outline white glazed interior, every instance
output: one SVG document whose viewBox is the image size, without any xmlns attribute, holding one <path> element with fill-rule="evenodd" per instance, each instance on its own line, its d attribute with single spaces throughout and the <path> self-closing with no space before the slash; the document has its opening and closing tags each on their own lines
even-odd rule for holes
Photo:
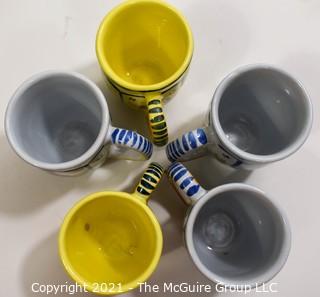
<svg viewBox="0 0 320 297">
<path fill-rule="evenodd" d="M 58 71 L 48 71 L 36 75 L 30 78 L 21 85 L 13 95 L 6 111 L 5 126 L 7 137 L 11 146 L 20 157 L 32 165 L 47 170 L 65 171 L 76 168 L 91 159 L 94 154 L 99 150 L 105 139 L 109 125 L 109 114 L 105 97 L 98 87 L 84 76 L 74 72 Z M 63 129 L 75 122 L 77 133 L 84 133 L 85 128 L 91 129 L 94 133 L 83 135 L 73 135 L 76 142 L 79 136 L 89 137 L 83 147 L 83 151 L 78 151 L 76 156 L 66 154 L 59 156 L 54 141 L 53 132 L 59 128 Z M 72 135 L 64 134 L 65 142 L 71 141 Z M 92 119 L 96 122 L 94 127 L 88 126 Z M 75 143 L 73 147 L 79 144 Z"/>
<path fill-rule="evenodd" d="M 234 285 L 255 287 L 267 282 L 273 278 L 281 269 L 287 260 L 291 245 L 291 233 L 287 217 L 280 207 L 263 192 L 255 187 L 243 184 L 234 183 L 220 186 L 207 192 L 203 197 L 198 200 L 192 208 L 186 222 L 185 229 L 185 239 L 188 251 L 198 269 L 212 281 L 226 286 Z M 270 210 L 277 216 L 280 223 L 279 227 L 283 235 L 278 237 L 281 238 L 281 242 L 276 243 L 272 241 L 271 245 L 275 244 L 275 249 L 279 251 L 271 257 L 270 262 L 267 266 L 260 269 L 249 271 L 247 277 L 245 273 L 236 275 L 238 271 L 234 274 L 233 270 L 237 270 L 232 262 L 229 266 L 222 263 L 225 270 L 226 269 L 225 273 L 219 270 L 220 268 L 216 265 L 211 269 L 208 268 L 208 259 L 201 260 L 196 247 L 194 241 L 198 242 L 194 234 L 195 223 L 199 213 L 205 204 L 213 199 L 219 199 L 219 195 L 235 191 L 252 193 L 257 199 L 261 199 L 261 203 L 265 203 Z M 230 276 L 228 270 L 232 270 L 233 277 Z M 254 211 L 252 214 L 254 218 Z"/>
<path fill-rule="evenodd" d="M 219 85 L 213 97 L 210 110 L 212 122 L 211 123 L 220 140 L 225 147 L 241 159 L 251 162 L 267 163 L 283 159 L 292 154 L 300 148 L 306 140 L 310 132 L 312 124 L 312 107 L 311 102 L 305 90 L 300 82 L 284 71 L 271 66 L 257 64 L 259 65 L 250 65 L 239 68 L 227 76 Z M 293 104 L 302 109 L 300 113 L 296 110 L 297 119 L 292 119 L 292 123 L 297 122 L 298 128 L 288 127 L 282 131 L 280 126 L 279 129 L 284 137 L 288 134 L 292 133 L 291 137 L 279 150 L 269 153 L 260 154 L 251 153 L 241 149 L 232 143 L 228 138 L 222 126 L 219 109 L 221 105 L 221 100 L 226 92 L 238 78 L 255 71 L 258 72 L 269 72 L 274 74 L 274 81 L 279 80 L 279 85 L 282 83 L 288 87 L 293 94 Z M 274 105 L 265 107 L 273 114 L 278 111 L 280 113 L 276 117 L 279 121 L 273 125 L 278 126 L 282 120 L 283 126 L 288 125 L 285 120 L 289 120 L 289 111 L 287 119 L 285 113 L 282 115 L 279 109 L 274 108 L 275 103 L 271 103 Z M 270 98 L 270 100 L 277 100 L 277 98 Z M 267 126 L 266 132 L 268 132 L 268 128 Z M 283 91 L 286 91 L 285 86 Z M 271 138 L 271 141 L 276 141 Z M 271 119 L 270 124 L 273 123 Z"/>
</svg>

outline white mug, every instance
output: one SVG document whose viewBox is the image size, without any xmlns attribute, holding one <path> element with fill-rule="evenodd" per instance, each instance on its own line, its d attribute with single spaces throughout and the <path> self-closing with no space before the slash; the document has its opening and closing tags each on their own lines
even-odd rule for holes
<svg viewBox="0 0 320 297">
<path fill-rule="evenodd" d="M 209 111 L 209 123 L 207 127 L 200 128 L 185 134 L 167 145 L 166 150 L 168 158 L 171 162 L 178 161 L 184 161 L 196 158 L 206 153 L 210 153 L 222 162 L 236 168 L 241 167 L 247 169 L 253 169 L 262 165 L 286 158 L 298 150 L 306 140 L 310 132 L 312 124 L 312 106 L 309 98 L 301 83 L 284 71 L 272 66 L 260 64 L 245 66 L 236 70 L 227 76 L 218 86 L 213 96 Z"/>
<path fill-rule="evenodd" d="M 135 160 L 143 160 L 151 158 L 153 146 L 148 139 L 133 131 L 113 127 L 110 122 L 110 117 L 107 102 L 101 90 L 92 82 L 84 76 L 74 72 L 58 71 L 48 71 L 33 76 L 24 82 L 17 90 L 12 97 L 7 108 L 5 119 L 5 129 L 8 141 L 15 152 L 25 161 L 34 166 L 57 174 L 72 175 L 82 173 L 90 168 L 100 166 L 108 157 L 114 157 Z"/>
<path fill-rule="evenodd" d="M 173 163 L 167 170 L 168 177 L 182 199 L 190 206 L 185 220 L 184 233 L 185 243 L 191 258 L 199 270 L 212 281 L 226 287 L 237 286 L 237 287 L 254 288 L 271 280 L 283 267 L 288 257 L 291 245 L 291 233 L 288 220 L 284 212 L 270 196 L 255 187 L 240 183 L 233 183 L 222 185 L 207 191 L 201 186 L 181 163 Z"/>
</svg>

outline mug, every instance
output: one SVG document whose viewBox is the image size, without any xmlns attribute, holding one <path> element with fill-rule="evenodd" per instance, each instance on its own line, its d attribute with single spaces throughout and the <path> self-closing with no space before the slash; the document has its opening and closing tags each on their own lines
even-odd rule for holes
<svg viewBox="0 0 320 297">
<path fill-rule="evenodd" d="M 69 276 L 78 284 L 82 286 L 88 291 L 102 295 L 111 295 L 126 292 L 135 288 L 141 283 L 145 282 L 155 269 L 161 256 L 163 239 L 160 226 L 155 216 L 147 205 L 147 200 L 159 182 L 163 173 L 162 167 L 156 163 L 151 163 L 143 175 L 133 194 L 121 192 L 100 192 L 89 195 L 73 206 L 66 216 L 61 227 L 59 235 L 59 249 L 61 260 Z"/>
<path fill-rule="evenodd" d="M 154 144 L 161 147 L 168 142 L 168 132 L 162 105 L 164 100 L 172 97 L 182 83 L 192 58 L 193 48 L 193 37 L 187 21 L 181 13 L 165 2 L 157 0 L 132 0 L 127 1 L 113 9 L 104 19 L 99 28 L 96 39 L 96 52 L 98 60 L 107 80 L 108 85 L 117 92 L 125 103 L 132 107 L 139 108 L 146 110 L 150 130 Z"/>
<path fill-rule="evenodd" d="M 240 167 L 250 170 L 272 162 L 286 158 L 298 150 L 306 140 L 310 132 L 312 124 L 312 106 L 309 98 L 301 83 L 284 71 L 272 66 L 261 64 L 245 66 L 236 70 L 227 76 L 218 86 L 213 96 L 209 110 L 209 125 L 187 133 L 167 145 L 166 152 L 170 161 L 183 161 L 193 159 L 207 153 L 214 155 L 218 160 L 235 168 Z"/>
<path fill-rule="evenodd" d="M 145 160 L 151 157 L 153 149 L 152 143 L 144 137 L 133 131 L 117 128 L 111 126 L 109 112 L 105 97 L 99 88 L 92 82 L 85 77 L 75 72 L 57 71 L 48 71 L 36 75 L 28 79 L 17 89 L 8 105 L 5 117 L 5 129 L 8 141 L 17 155 L 30 164 L 53 173 L 64 175 L 73 175 L 81 173 L 90 168 L 100 166 L 108 157 L 115 157 L 133 160 Z"/>
<path fill-rule="evenodd" d="M 179 163 L 173 163 L 168 169 L 168 177 L 178 193 L 190 207 L 185 220 L 184 231 L 184 239 L 189 253 L 195 265 L 208 279 L 224 287 L 242 286 L 246 288 L 254 288 L 271 280 L 283 267 L 289 254 L 291 243 L 291 233 L 288 220 L 285 214 L 277 204 L 264 192 L 252 186 L 239 183 L 233 183 L 222 185 L 208 191 L 203 189 L 200 185 L 183 165 Z"/>
</svg>

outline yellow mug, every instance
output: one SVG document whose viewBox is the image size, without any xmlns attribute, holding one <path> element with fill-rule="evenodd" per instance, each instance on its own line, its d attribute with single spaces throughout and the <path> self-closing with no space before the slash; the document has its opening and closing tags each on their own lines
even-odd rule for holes
<svg viewBox="0 0 320 297">
<path fill-rule="evenodd" d="M 168 132 L 162 105 L 164 99 L 170 99 L 182 83 L 192 58 L 193 48 L 193 37 L 189 26 L 183 15 L 173 7 L 162 1 L 156 0 L 129 0 L 113 9 L 103 20 L 98 31 L 96 41 L 96 51 L 99 63 L 110 85 L 117 91 L 124 102 L 133 107 L 143 108 L 147 111 L 149 127 L 154 143 L 159 146 L 165 145 L 168 140 Z"/>
<path fill-rule="evenodd" d="M 151 163 L 143 175 L 134 193 L 114 192 L 100 192 L 89 195 L 79 202 L 69 211 L 64 220 L 59 233 L 59 249 L 61 260 L 67 272 L 74 281 L 88 291 L 102 295 L 111 295 L 125 292 L 135 288 L 141 283 L 145 282 L 152 273 L 156 267 L 161 255 L 163 241 L 161 228 L 155 216 L 147 205 L 147 200 L 159 182 L 163 173 L 162 167 L 156 163 Z"/>
</svg>

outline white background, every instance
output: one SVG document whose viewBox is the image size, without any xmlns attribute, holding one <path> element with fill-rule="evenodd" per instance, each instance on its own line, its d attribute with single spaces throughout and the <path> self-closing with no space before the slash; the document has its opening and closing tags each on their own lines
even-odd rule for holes
<svg viewBox="0 0 320 297">
<path fill-rule="evenodd" d="M 248 63 L 263 62 L 274 64 L 290 72 L 303 82 L 314 103 L 315 119 L 310 138 L 300 151 L 288 159 L 247 174 L 226 169 L 208 157 L 187 164 L 201 183 L 208 188 L 230 181 L 243 181 L 261 188 L 277 199 L 287 212 L 292 225 L 293 237 L 291 254 L 285 267 L 273 281 L 278 282 L 279 297 L 318 296 L 320 269 L 319 253 L 320 249 L 320 197 L 319 193 L 320 143 L 319 117 L 320 77 L 320 0 L 171 0 L 187 17 L 193 30 L 195 41 L 195 51 L 191 69 L 183 87 L 174 99 L 166 105 L 165 110 L 169 124 L 171 138 L 203 124 L 207 108 L 218 82 L 234 68 Z M 88 175 L 73 178 L 57 177 L 33 168 L 16 157 L 6 142 L 3 126 L 1 124 L 0 140 L 0 296 L 17 297 L 45 296 L 32 293 L 30 287 L 32 282 L 62 284 L 69 280 L 60 264 L 57 252 L 57 230 L 67 210 L 82 197 L 92 192 L 107 189 L 131 191 L 147 163 L 119 161 L 109 163 Z M 0 118 L 3 123 L 5 109 L 11 95 L 20 83 L 34 73 L 49 69 L 70 69 L 85 74 L 100 86 L 106 94 L 114 125 L 137 130 L 147 136 L 147 130 L 143 114 L 129 109 L 116 99 L 109 96 L 104 86 L 94 50 L 95 36 L 99 24 L 104 15 L 120 1 L 113 0 L 0 0 Z M 210 283 L 196 270 L 182 243 L 182 225 L 186 208 L 164 178 L 150 203 L 163 227 L 164 239 L 163 255 L 156 271 L 149 282 L 161 284 L 165 281 Z M 164 161 L 163 152 L 155 152 L 154 160 Z M 212 293 L 204 296 L 229 296 L 231 293 Z M 140 296 L 139 292 L 135 291 L 126 296 Z M 57 296 L 69 296 L 64 293 Z"/>
</svg>

